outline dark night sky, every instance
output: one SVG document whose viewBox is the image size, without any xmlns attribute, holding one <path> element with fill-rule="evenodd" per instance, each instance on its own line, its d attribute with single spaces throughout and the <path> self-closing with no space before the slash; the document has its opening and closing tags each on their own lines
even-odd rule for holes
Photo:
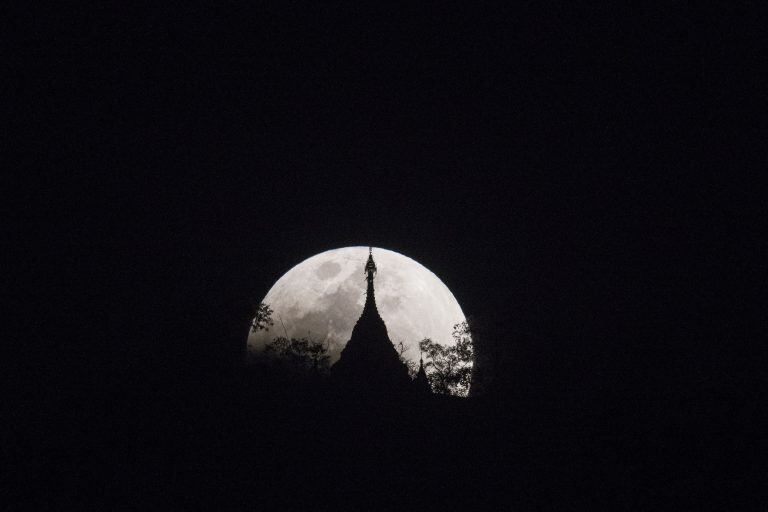
<svg viewBox="0 0 768 512">
<path fill-rule="evenodd" d="M 437 274 L 487 335 L 477 351 L 496 346 L 497 377 L 489 394 L 446 411 L 473 411 L 465 446 L 437 435 L 433 451 L 450 442 L 475 459 L 429 458 L 393 434 L 390 467 L 381 469 L 375 448 L 368 454 L 375 476 L 397 471 L 401 455 L 439 479 L 438 493 L 457 475 L 482 484 L 466 488 L 466 500 L 492 497 L 494 490 L 538 510 L 578 494 L 586 483 L 585 510 L 615 495 L 630 509 L 643 508 L 638 496 L 669 505 L 686 490 L 712 507 L 737 511 L 722 489 L 763 504 L 745 485 L 764 481 L 765 414 L 762 393 L 768 359 L 764 302 L 766 210 L 759 174 L 765 169 L 764 119 L 764 79 L 753 71 L 765 64 L 764 20 L 735 1 L 695 9 L 684 2 L 636 7 L 534 3 L 497 8 L 472 2 L 426 7 L 337 8 L 284 1 L 243 7 L 168 4 L 141 11 L 108 3 L 5 16 L 19 31 L 0 71 L 10 87 L 3 110 L 21 144 L 5 144 L 18 172 L 3 174 L 3 239 L 22 256 L 18 270 L 3 272 L 5 297 L 30 309 L 6 348 L 30 357 L 15 368 L 21 384 L 8 393 L 22 400 L 6 420 L 22 436 L 14 469 L 41 494 L 52 474 L 65 495 L 80 494 L 96 478 L 109 503 L 140 503 L 166 479 L 185 498 L 231 488 L 244 493 L 272 467 L 279 480 L 287 443 L 263 451 L 252 432 L 276 432 L 290 422 L 289 409 L 233 406 L 252 403 L 238 372 L 252 307 L 287 269 L 320 251 L 351 245 L 374 245 L 407 254 Z M 346 495 L 354 479 L 339 487 L 332 463 L 362 455 L 309 440 L 321 464 L 308 462 L 303 443 L 293 447 L 293 466 Z M 388 419 L 365 414 L 336 440 L 379 443 L 368 421 Z"/>
<path fill-rule="evenodd" d="M 30 267 L 43 261 L 51 272 L 34 272 L 31 295 L 56 296 L 60 332 L 94 334 L 107 368 L 120 375 L 179 366 L 194 370 L 234 360 L 245 341 L 248 310 L 290 266 L 322 250 L 355 244 L 392 248 L 420 261 L 444 280 L 468 314 L 482 316 L 505 341 L 505 357 L 540 364 L 542 380 L 557 374 L 601 388 L 621 383 L 638 388 L 696 381 L 724 356 L 717 338 L 725 332 L 710 313 L 735 308 L 723 297 L 748 281 L 740 255 L 726 248 L 747 246 L 748 231 L 725 202 L 749 203 L 751 191 L 721 173 L 730 153 L 703 155 L 714 138 L 737 139 L 729 123 L 753 115 L 743 99 L 755 85 L 732 61 L 743 52 L 719 45 L 717 37 L 740 38 L 718 22 L 719 12 L 693 13 L 681 4 L 627 11 L 612 7 L 522 6 L 499 9 L 443 6 L 438 12 L 421 7 L 337 10 L 321 5 L 221 9 L 160 7 L 146 12 L 103 8 L 60 17 L 35 16 L 22 40 L 29 62 L 46 55 L 45 69 L 25 86 L 37 100 L 13 112 L 37 123 L 29 163 L 41 159 L 57 186 L 31 186 L 25 199 L 37 205 L 30 220 L 56 228 L 30 242 Z M 697 248 L 715 242 L 739 275 L 737 280 L 716 284 L 715 252 Z M 737 312 L 750 321 L 758 315 L 748 308 Z M 515 386 L 512 370 L 501 385 Z M 750 326 L 732 337 L 750 337 Z M 706 127 L 714 119 L 722 134 Z M 79 352 L 65 356 L 80 364 Z"/>
</svg>

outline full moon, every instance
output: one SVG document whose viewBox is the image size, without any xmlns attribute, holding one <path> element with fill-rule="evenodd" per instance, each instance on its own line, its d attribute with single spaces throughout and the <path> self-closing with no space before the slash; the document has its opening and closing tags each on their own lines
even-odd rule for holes
<svg viewBox="0 0 768 512">
<path fill-rule="evenodd" d="M 305 337 L 326 343 L 331 365 L 335 362 L 351 335 L 352 330 L 364 307 L 366 286 L 364 267 L 368 257 L 368 247 L 345 247 L 324 252 L 308 258 L 285 273 L 272 287 L 263 300 L 273 309 L 273 325 L 266 331 L 250 332 L 248 339 L 248 350 L 257 354 L 276 336 Z M 397 346 L 401 341 L 406 349 L 402 357 L 417 363 L 420 357 L 418 342 L 427 337 L 444 345 L 453 345 L 453 325 L 465 321 L 465 317 L 456 299 L 446 285 L 432 272 L 411 258 L 390 250 L 373 247 L 373 256 L 378 270 L 374 282 L 377 308 L 386 325 L 390 340 Z"/>
</svg>

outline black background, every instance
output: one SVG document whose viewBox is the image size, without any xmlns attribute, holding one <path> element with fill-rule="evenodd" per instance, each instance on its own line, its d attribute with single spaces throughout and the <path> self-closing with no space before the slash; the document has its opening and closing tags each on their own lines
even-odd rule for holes
<svg viewBox="0 0 768 512">
<path fill-rule="evenodd" d="M 757 185 L 735 175 L 735 167 L 749 161 L 741 134 L 757 129 L 759 109 L 750 102 L 760 83 L 749 71 L 761 57 L 750 41 L 760 22 L 738 6 L 694 11 L 682 3 L 640 8 L 553 5 L 336 8 L 327 5 L 167 6 L 141 11 L 104 6 L 59 13 L 27 13 L 10 66 L 30 101 L 11 102 L 10 120 L 31 122 L 18 131 L 32 147 L 20 152 L 22 176 L 11 188 L 24 207 L 23 273 L 31 278 L 17 293 L 38 310 L 24 327 L 37 362 L 27 370 L 40 385 L 35 397 L 77 424 L 80 412 L 55 404 L 62 395 L 97 416 L 112 396 L 136 396 L 138 413 L 150 413 L 155 397 L 218 384 L 243 355 L 251 307 L 287 269 L 319 251 L 351 245 L 372 245 L 403 252 L 435 272 L 450 288 L 466 313 L 483 321 L 498 349 L 498 367 L 489 400 L 502 412 L 520 404 L 560 419 L 566 409 L 608 436 L 646 436 L 664 461 L 648 458 L 641 465 L 674 493 L 714 474 L 734 454 L 748 458 L 741 469 L 752 469 L 751 444 L 724 449 L 719 436 L 741 440 L 764 418 L 755 405 L 764 374 L 765 344 L 745 348 L 764 331 L 759 302 L 750 298 L 766 275 L 748 262 L 765 243 L 756 241 L 766 223 Z M 742 473 L 720 483 L 749 501 Z M 704 418 L 713 422 L 703 435 L 688 435 Z M 30 170 L 42 163 L 46 176 L 30 181 Z"/>
</svg>

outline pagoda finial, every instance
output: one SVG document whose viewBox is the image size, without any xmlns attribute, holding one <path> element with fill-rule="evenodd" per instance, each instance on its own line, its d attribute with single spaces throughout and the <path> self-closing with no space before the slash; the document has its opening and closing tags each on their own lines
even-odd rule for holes
<svg viewBox="0 0 768 512">
<path fill-rule="evenodd" d="M 431 393 L 431 387 L 429 383 L 429 380 L 424 367 L 422 350 L 420 350 L 419 368 L 415 377 L 414 382 L 417 392 L 423 395 Z"/>
<path fill-rule="evenodd" d="M 369 257 L 365 267 L 365 272 L 367 276 L 366 279 L 370 282 L 372 282 L 374 275 L 377 271 L 375 263 L 373 259 L 372 252 L 372 247 L 369 246 Z"/>
</svg>

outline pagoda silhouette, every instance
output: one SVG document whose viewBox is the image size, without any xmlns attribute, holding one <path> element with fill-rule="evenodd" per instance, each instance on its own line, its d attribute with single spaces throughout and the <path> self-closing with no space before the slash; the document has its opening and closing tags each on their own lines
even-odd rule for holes
<svg viewBox="0 0 768 512">
<path fill-rule="evenodd" d="M 409 375 L 406 365 L 402 362 L 398 353 L 388 335 L 386 326 L 378 311 L 375 299 L 374 280 L 377 270 L 372 253 L 372 248 L 369 248 L 369 255 L 365 268 L 367 287 L 365 304 L 362 313 L 354 327 L 349 340 L 340 355 L 340 359 L 331 367 L 331 376 L 334 383 L 339 387 L 349 391 L 363 393 L 383 393 L 388 394 L 411 393 L 414 389 L 414 384 Z"/>
<path fill-rule="evenodd" d="M 414 389 L 418 395 L 428 395 L 432 393 L 431 387 L 424 367 L 423 358 L 420 357 L 420 362 L 419 369 L 416 376 L 413 380 Z"/>
</svg>

